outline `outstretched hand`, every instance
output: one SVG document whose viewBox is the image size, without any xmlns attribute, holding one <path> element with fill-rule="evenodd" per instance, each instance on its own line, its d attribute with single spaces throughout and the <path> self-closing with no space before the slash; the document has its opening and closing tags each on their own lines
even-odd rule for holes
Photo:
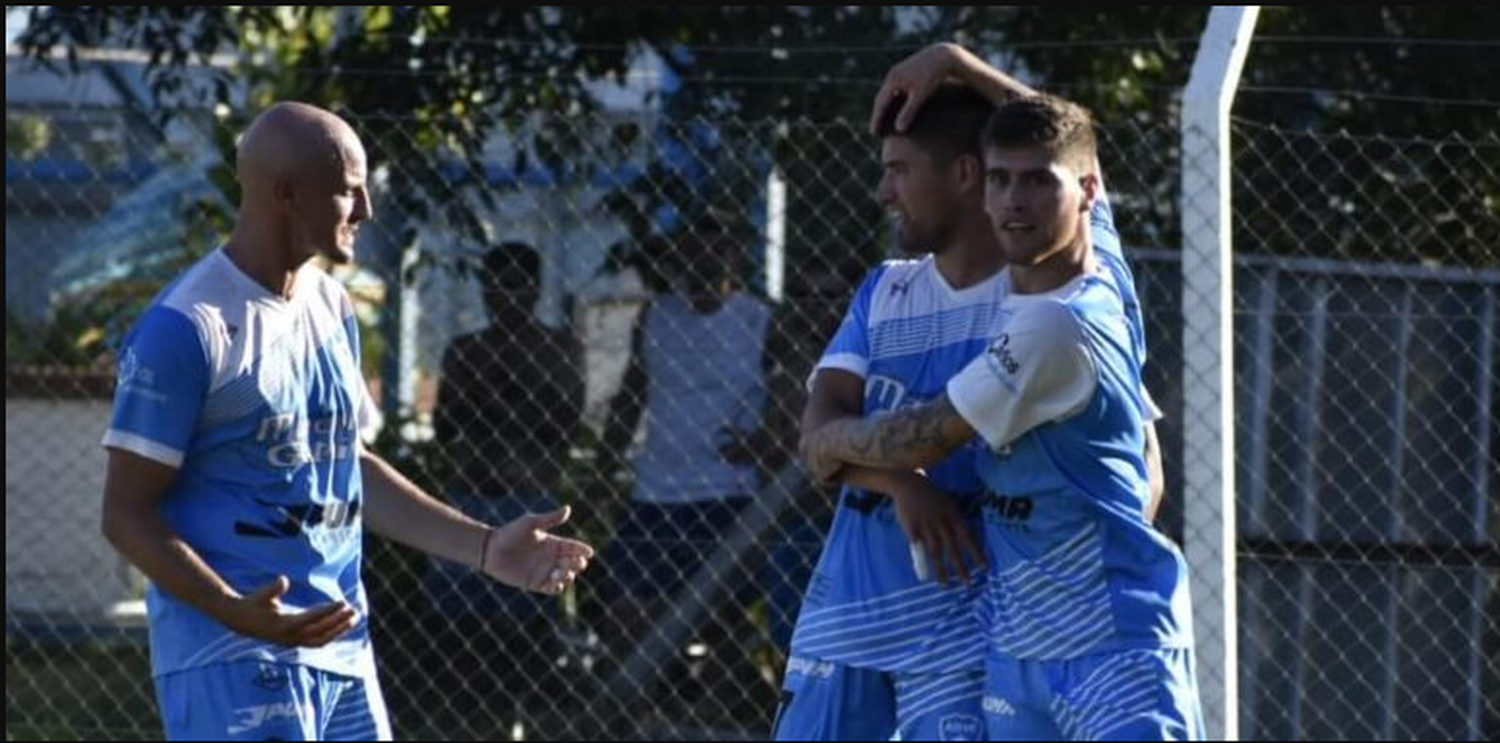
<svg viewBox="0 0 1500 743">
<path fill-rule="evenodd" d="M 525 515 L 493 529 L 486 541 L 481 568 L 483 573 L 505 584 L 533 592 L 555 595 L 563 592 L 587 566 L 594 553 L 593 548 L 584 542 L 556 535 L 549 531 L 567 522 L 571 513 L 570 507 L 564 506 L 548 513 Z"/>
</svg>

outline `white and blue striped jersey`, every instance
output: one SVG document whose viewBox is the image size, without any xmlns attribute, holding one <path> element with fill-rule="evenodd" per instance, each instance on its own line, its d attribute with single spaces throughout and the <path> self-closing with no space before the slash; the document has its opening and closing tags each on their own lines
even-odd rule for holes
<svg viewBox="0 0 1500 743">
<path fill-rule="evenodd" d="M 1176 547 L 1147 521 L 1143 511 L 1149 497 L 1143 453 L 1143 424 L 1149 407 L 1141 391 L 1137 337 L 1112 273 L 1102 267 L 1051 293 L 1008 296 L 998 319 L 997 333 L 988 350 L 949 383 L 948 394 L 955 407 L 990 446 L 977 464 L 987 490 L 983 499 L 984 539 L 990 565 L 981 612 L 991 654 L 1018 659 L 1057 660 L 1128 649 L 1189 647 L 1191 632 L 1185 562 Z"/>
<path fill-rule="evenodd" d="M 792 654 L 877 670 L 931 673 L 981 669 L 983 658 L 974 606 L 978 585 L 948 587 L 917 577 L 906 538 L 887 496 L 846 486 L 821 558 L 807 590 L 792 641 Z M 843 369 L 865 379 L 864 415 L 924 403 L 943 393 L 946 381 L 986 347 L 1006 285 L 1001 273 L 960 291 L 948 286 L 931 256 L 919 260 L 888 261 L 874 269 L 858 289 L 845 318 L 816 369 Z M 974 467 L 977 443 L 961 449 L 926 471 L 934 485 L 970 504 L 982 489 Z"/>
<path fill-rule="evenodd" d="M 272 294 L 241 271 L 221 249 L 200 260 L 153 302 L 132 330 L 121 350 L 113 415 L 103 443 L 178 468 L 160 509 L 165 521 L 235 589 L 247 593 L 284 574 L 292 585 L 282 600 L 287 609 L 303 609 L 331 601 L 346 601 L 359 612 L 359 625 L 338 640 L 321 648 L 290 648 L 241 636 L 153 585 L 147 595 L 154 675 L 218 663 L 246 659 L 302 664 L 336 673 L 361 676 L 374 668 L 368 632 L 366 595 L 360 579 L 363 499 L 358 462 L 360 430 L 375 419 L 360 371 L 358 331 L 351 302 L 341 285 L 310 264 L 299 270 L 290 300 Z"/>
<path fill-rule="evenodd" d="M 982 669 L 984 652 L 976 606 L 983 582 L 948 588 L 915 575 L 908 541 L 886 496 L 846 486 L 815 574 L 808 587 L 792 642 L 792 654 L 878 670 L 941 673 Z M 842 323 L 816 368 L 845 370 L 865 379 L 864 415 L 927 402 L 943 394 L 948 381 L 989 346 L 1002 303 L 1009 295 L 1008 276 L 1002 273 L 959 291 L 947 285 L 930 255 L 917 261 L 887 261 L 873 270 L 858 289 Z M 1090 235 L 1102 265 L 1119 278 L 1132 320 L 1132 333 L 1144 358 L 1145 341 L 1130 269 L 1125 263 L 1109 203 L 1101 196 L 1091 210 Z M 959 497 L 975 514 L 983 488 L 975 467 L 984 444 L 977 439 L 926 472 L 934 485 Z"/>
</svg>

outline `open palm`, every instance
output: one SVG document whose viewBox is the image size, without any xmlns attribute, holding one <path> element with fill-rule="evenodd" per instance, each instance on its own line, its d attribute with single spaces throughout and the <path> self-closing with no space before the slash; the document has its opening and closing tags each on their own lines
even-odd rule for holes
<svg viewBox="0 0 1500 743">
<path fill-rule="evenodd" d="M 565 506 L 547 513 L 525 515 L 496 528 L 488 540 L 483 565 L 483 572 L 495 580 L 524 590 L 555 595 L 566 589 L 587 566 L 594 553 L 594 549 L 584 542 L 555 535 L 548 531 L 565 523 L 570 515 L 570 508 Z"/>
</svg>

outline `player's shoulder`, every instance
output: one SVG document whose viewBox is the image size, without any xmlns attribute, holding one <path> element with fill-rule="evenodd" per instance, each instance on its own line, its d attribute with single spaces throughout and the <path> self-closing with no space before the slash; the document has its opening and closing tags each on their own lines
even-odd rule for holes
<svg viewBox="0 0 1500 743">
<path fill-rule="evenodd" d="M 908 282 L 919 279 L 933 269 L 933 259 L 931 255 L 914 258 L 893 258 L 884 260 L 873 269 L 871 273 L 872 278 L 887 285 L 895 283 Z"/>
<path fill-rule="evenodd" d="M 328 272 L 314 264 L 303 265 L 300 280 L 305 281 L 314 301 L 318 302 L 328 313 L 342 320 L 353 313 L 352 301 L 344 284 Z"/>
<path fill-rule="evenodd" d="M 858 286 L 857 293 L 866 296 L 874 294 L 880 288 L 888 285 L 894 281 L 898 282 L 910 278 L 916 274 L 922 261 L 918 259 L 908 259 L 892 258 L 882 260 L 867 271 Z"/>
<path fill-rule="evenodd" d="M 219 249 L 199 259 L 160 292 L 152 302 L 153 307 L 164 307 L 183 312 L 192 306 L 221 304 L 233 295 L 231 277 L 228 272 L 228 260 Z"/>
<path fill-rule="evenodd" d="M 231 316 L 238 305 L 234 300 L 240 293 L 226 270 L 227 260 L 220 251 L 214 251 L 198 261 L 159 293 L 143 314 L 139 324 L 141 330 L 148 332 L 188 333 L 190 327 L 203 341 L 225 334 L 235 323 Z"/>
<path fill-rule="evenodd" d="M 1091 274 L 1074 279 L 1064 286 L 1050 292 L 1029 295 L 1013 294 L 1008 298 L 1004 324 L 1006 333 L 1029 336 L 1035 344 L 1045 346 L 1053 345 L 1059 342 L 1071 342 L 1080 336 L 1085 316 L 1108 298 L 1102 292 L 1113 292 L 1109 284 L 1098 280 Z"/>
<path fill-rule="evenodd" d="M 1026 338 L 1025 344 L 1046 355 L 1068 351 L 1076 346 L 1092 348 L 1103 338 L 1118 338 L 1130 331 L 1117 281 L 1107 271 L 1102 269 L 1077 278 L 1058 290 L 1040 295 L 1014 297 L 1010 306 L 1013 310 L 1007 324 L 1012 335 Z"/>
<path fill-rule="evenodd" d="M 1081 309 L 1077 302 L 1081 294 L 1071 294 L 1065 297 L 1056 295 L 1037 297 L 1014 305 L 1005 323 L 1005 331 L 1013 335 L 1025 335 L 1034 339 L 1034 343 L 1041 345 L 1050 345 L 1058 341 L 1065 341 L 1077 338 L 1082 324 L 1079 315 Z"/>
<path fill-rule="evenodd" d="M 1081 278 L 1077 283 L 1076 289 L 1068 299 L 1067 305 L 1081 322 L 1095 322 L 1106 319 L 1125 321 L 1126 306 L 1131 303 L 1128 287 L 1120 276 L 1107 266 L 1101 264 L 1096 270 Z"/>
<path fill-rule="evenodd" d="M 859 290 L 867 302 L 877 305 L 903 301 L 909 302 L 916 294 L 927 294 L 921 291 L 913 293 L 913 288 L 921 289 L 934 269 L 931 255 L 914 259 L 886 259 L 872 268 Z"/>
</svg>

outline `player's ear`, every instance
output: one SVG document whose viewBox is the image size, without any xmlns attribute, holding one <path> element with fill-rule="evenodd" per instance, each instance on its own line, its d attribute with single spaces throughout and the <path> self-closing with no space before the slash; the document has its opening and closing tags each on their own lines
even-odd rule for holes
<svg viewBox="0 0 1500 743">
<path fill-rule="evenodd" d="M 955 184 L 960 192 L 967 192 L 972 189 L 981 192 L 983 188 L 983 162 L 977 155 L 970 153 L 956 155 L 950 168 Z"/>
<path fill-rule="evenodd" d="M 1102 183 L 1096 171 L 1082 175 L 1078 180 L 1083 194 L 1080 204 L 1080 210 L 1085 213 L 1091 211 L 1096 201 L 1100 197 Z"/>
</svg>

